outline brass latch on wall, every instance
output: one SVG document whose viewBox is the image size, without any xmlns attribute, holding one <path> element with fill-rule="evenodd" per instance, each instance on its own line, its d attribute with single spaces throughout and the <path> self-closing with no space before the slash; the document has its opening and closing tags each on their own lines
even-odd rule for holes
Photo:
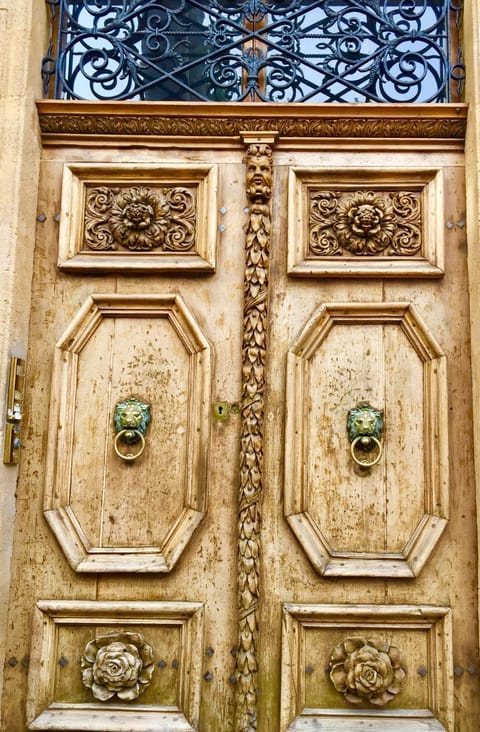
<svg viewBox="0 0 480 732">
<path fill-rule="evenodd" d="M 10 359 L 9 369 L 6 411 L 5 439 L 3 464 L 15 464 L 19 463 L 20 447 L 21 447 L 20 438 L 24 396 L 25 378 L 25 360 L 12 356 Z"/>
</svg>

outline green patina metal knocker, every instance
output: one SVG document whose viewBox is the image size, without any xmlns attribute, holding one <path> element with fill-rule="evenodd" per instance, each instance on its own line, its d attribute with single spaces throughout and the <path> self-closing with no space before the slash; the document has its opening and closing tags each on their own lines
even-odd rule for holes
<svg viewBox="0 0 480 732">
<path fill-rule="evenodd" d="M 145 448 L 145 435 L 151 418 L 150 413 L 150 406 L 136 398 L 133 397 L 123 402 L 117 404 L 115 408 L 114 419 L 115 430 L 117 434 L 114 440 L 114 448 L 117 455 L 125 461 L 133 461 L 141 456 Z M 137 452 L 121 452 L 120 447 L 120 443 L 130 446 L 140 443 L 140 446 Z"/>
<path fill-rule="evenodd" d="M 347 425 L 348 436 L 351 444 L 350 449 L 351 456 L 355 463 L 363 469 L 367 469 L 377 464 L 381 458 L 383 452 L 382 441 L 384 422 L 384 418 L 383 411 L 376 409 L 366 402 L 362 402 L 348 412 Z"/>
</svg>

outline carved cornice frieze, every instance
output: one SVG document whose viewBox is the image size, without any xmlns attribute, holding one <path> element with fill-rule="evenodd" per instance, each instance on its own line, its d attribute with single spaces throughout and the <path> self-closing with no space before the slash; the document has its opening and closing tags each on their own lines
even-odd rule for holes
<svg viewBox="0 0 480 732">
<path fill-rule="evenodd" d="M 449 139 L 460 140 L 465 137 L 467 105 L 342 105 L 223 104 L 216 104 L 128 103 L 118 102 L 102 103 L 68 102 L 44 100 L 38 103 L 41 132 L 45 135 L 74 136 L 92 135 L 119 136 L 163 136 L 238 137 L 242 131 L 277 131 L 282 138 L 360 138 Z"/>
</svg>

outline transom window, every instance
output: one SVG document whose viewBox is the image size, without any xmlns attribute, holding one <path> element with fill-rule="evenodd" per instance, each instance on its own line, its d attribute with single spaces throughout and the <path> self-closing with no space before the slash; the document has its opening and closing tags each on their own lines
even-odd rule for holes
<svg viewBox="0 0 480 732">
<path fill-rule="evenodd" d="M 43 65 L 46 92 L 65 99 L 309 102 L 441 102 L 459 100 L 463 69 L 458 41 L 461 6 L 449 0 L 185 0 L 46 0 L 51 9 L 52 29 L 50 48 Z"/>
</svg>

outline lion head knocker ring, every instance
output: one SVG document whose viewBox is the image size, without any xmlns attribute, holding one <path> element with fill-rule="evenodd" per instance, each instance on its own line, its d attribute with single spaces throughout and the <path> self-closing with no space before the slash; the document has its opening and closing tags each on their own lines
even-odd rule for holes
<svg viewBox="0 0 480 732">
<path fill-rule="evenodd" d="M 145 448 L 145 436 L 150 420 L 150 406 L 133 397 L 123 402 L 117 404 L 115 409 L 114 420 L 116 435 L 114 442 L 114 448 L 117 455 L 125 461 L 133 461 L 141 456 Z M 139 449 L 135 452 L 122 452 L 120 449 L 120 442 L 128 446 L 140 444 Z"/>
<path fill-rule="evenodd" d="M 383 425 L 384 427 L 383 411 L 376 409 L 366 402 L 362 402 L 348 412 L 347 425 L 348 436 L 350 441 L 350 453 L 353 460 L 361 469 L 365 470 L 370 468 L 377 464 L 381 458 L 383 450 L 382 443 Z"/>
</svg>

